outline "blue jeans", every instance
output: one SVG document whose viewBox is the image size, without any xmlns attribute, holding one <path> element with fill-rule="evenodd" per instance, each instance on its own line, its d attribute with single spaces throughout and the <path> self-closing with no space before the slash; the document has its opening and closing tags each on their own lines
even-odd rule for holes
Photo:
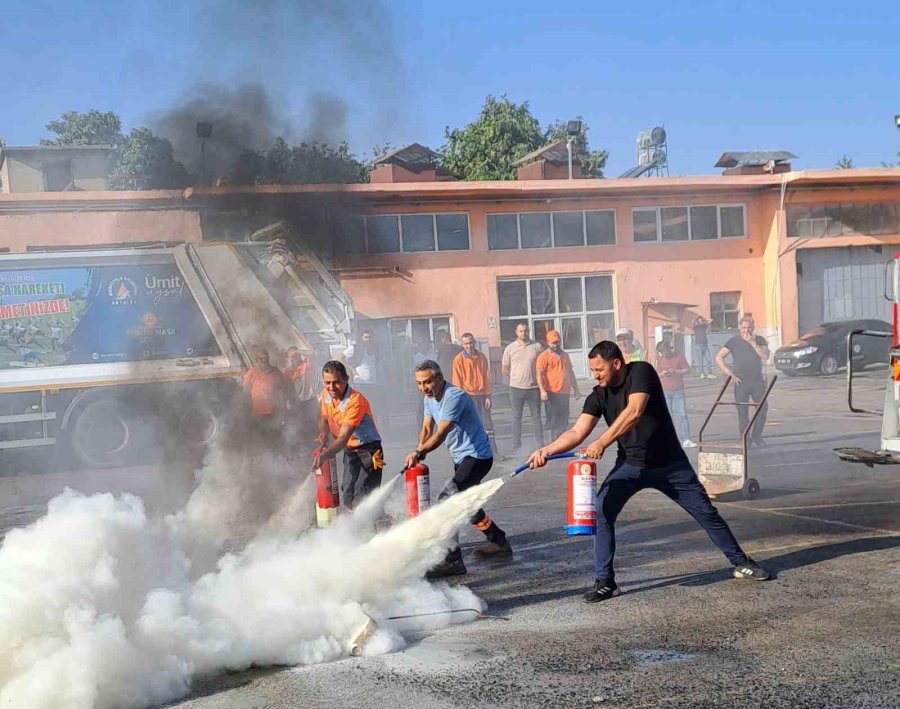
<svg viewBox="0 0 900 709">
<path fill-rule="evenodd" d="M 680 441 L 683 442 L 689 438 L 689 424 L 686 409 L 685 391 L 665 391 L 664 394 L 668 408 L 677 432 Z"/>
<path fill-rule="evenodd" d="M 629 499 L 640 490 L 651 488 L 660 491 L 683 508 L 701 525 L 717 548 L 724 554 L 732 565 L 747 563 L 748 559 L 728 526 L 711 502 L 690 463 L 685 459 L 664 467 L 652 468 L 642 468 L 623 462 L 617 464 L 604 481 L 597 494 L 597 531 L 594 542 L 595 548 L 595 579 L 602 581 L 615 582 L 613 563 L 615 551 L 614 525 L 619 514 Z"/>
<path fill-rule="evenodd" d="M 711 369 L 712 363 L 711 356 L 708 344 L 694 344 L 694 361 L 698 374 L 704 374 L 708 375 L 712 373 Z"/>
</svg>

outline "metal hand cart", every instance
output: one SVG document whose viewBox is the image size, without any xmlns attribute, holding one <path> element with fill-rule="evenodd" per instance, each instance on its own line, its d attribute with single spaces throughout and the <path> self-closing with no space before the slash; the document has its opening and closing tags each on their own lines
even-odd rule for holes
<svg viewBox="0 0 900 709">
<path fill-rule="evenodd" d="M 723 397 L 732 380 L 729 376 L 724 383 L 705 420 L 698 433 L 698 476 L 711 498 L 733 492 L 742 491 L 745 498 L 754 499 L 759 493 L 759 484 L 756 479 L 748 477 L 748 452 L 747 439 L 762 406 L 766 401 L 778 377 L 774 375 L 769 382 L 763 395 L 759 402 L 722 401 Z M 704 443 L 703 438 L 704 432 L 716 409 L 721 406 L 752 407 L 753 413 L 743 431 L 739 442 L 726 442 Z"/>
</svg>

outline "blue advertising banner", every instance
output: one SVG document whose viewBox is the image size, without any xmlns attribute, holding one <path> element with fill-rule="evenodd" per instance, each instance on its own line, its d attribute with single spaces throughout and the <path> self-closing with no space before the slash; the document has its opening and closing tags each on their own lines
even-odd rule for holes
<svg viewBox="0 0 900 709">
<path fill-rule="evenodd" d="M 125 362 L 219 355 L 220 351 L 191 293 L 174 264 L 153 264 L 144 266 L 120 266 L 32 268 L 0 271 L 0 369 L 110 362 Z"/>
</svg>

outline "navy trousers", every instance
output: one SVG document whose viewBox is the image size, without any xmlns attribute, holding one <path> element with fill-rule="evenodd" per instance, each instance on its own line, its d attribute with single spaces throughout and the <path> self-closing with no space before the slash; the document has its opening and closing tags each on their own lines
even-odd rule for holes
<svg viewBox="0 0 900 709">
<path fill-rule="evenodd" d="M 712 503 L 689 462 L 685 460 L 676 462 L 666 467 L 642 468 L 623 462 L 616 465 L 604 481 L 597 493 L 597 533 L 595 537 L 595 567 L 597 580 L 615 582 L 613 563 L 616 545 L 614 529 L 615 521 L 626 503 L 633 495 L 643 489 L 650 488 L 660 491 L 683 508 L 701 525 L 717 548 L 735 565 L 746 563 L 748 559 L 728 526 Z"/>
</svg>

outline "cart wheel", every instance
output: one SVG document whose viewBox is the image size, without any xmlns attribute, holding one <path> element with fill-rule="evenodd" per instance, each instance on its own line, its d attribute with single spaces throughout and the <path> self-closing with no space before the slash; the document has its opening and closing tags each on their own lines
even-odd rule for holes
<svg viewBox="0 0 900 709">
<path fill-rule="evenodd" d="M 743 488 L 743 494 L 746 499 L 754 499 L 758 496 L 760 488 L 758 481 L 753 478 L 748 478 Z"/>
</svg>

